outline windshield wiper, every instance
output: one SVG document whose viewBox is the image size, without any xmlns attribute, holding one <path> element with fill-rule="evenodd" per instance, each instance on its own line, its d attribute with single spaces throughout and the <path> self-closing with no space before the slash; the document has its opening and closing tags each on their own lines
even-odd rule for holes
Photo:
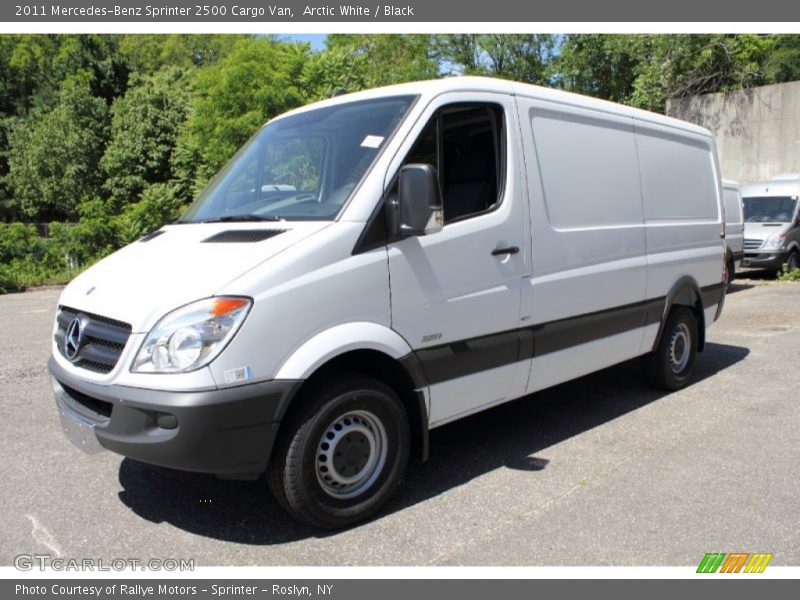
<svg viewBox="0 0 800 600">
<path fill-rule="evenodd" d="M 178 223 L 212 223 L 235 222 L 260 222 L 267 221 L 269 222 L 282 221 L 286 220 L 277 216 L 264 216 L 252 214 L 243 214 L 241 215 L 230 215 L 205 219 L 194 221 L 178 221 Z"/>
</svg>

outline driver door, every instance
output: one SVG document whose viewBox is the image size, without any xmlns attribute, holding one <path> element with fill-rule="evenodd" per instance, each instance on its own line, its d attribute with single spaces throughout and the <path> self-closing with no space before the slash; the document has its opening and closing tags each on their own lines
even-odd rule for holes
<svg viewBox="0 0 800 600">
<path fill-rule="evenodd" d="M 439 233 L 407 238 L 388 244 L 393 328 L 413 346 L 430 384 L 429 422 L 432 427 L 523 393 L 531 361 L 521 348 L 519 332 L 521 287 L 524 276 L 530 272 L 528 220 L 524 181 L 519 177 L 518 150 L 509 131 L 518 131 L 512 97 L 500 94 L 448 94 L 430 106 L 406 144 L 391 175 L 403 164 L 426 162 L 437 169 L 443 197 L 444 227 Z"/>
</svg>

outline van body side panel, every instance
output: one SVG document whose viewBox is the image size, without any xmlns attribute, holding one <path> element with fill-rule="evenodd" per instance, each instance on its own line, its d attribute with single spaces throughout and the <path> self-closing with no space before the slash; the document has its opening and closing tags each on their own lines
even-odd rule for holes
<svg viewBox="0 0 800 600">
<path fill-rule="evenodd" d="M 532 367 L 527 391 L 534 391 L 614 364 L 639 354 L 647 313 L 645 305 L 646 255 L 640 188 L 632 120 L 624 111 L 614 113 L 529 98 L 518 98 L 530 199 L 533 274 L 525 280 L 523 288 L 523 316 L 533 332 Z M 560 334 L 547 336 L 554 328 Z"/>
<path fill-rule="evenodd" d="M 444 93 L 428 105 L 396 156 L 393 166 L 387 173 L 387 185 L 431 117 L 443 106 L 460 103 L 491 103 L 502 107 L 505 124 L 504 184 L 499 205 L 490 210 L 445 225 L 442 231 L 432 235 L 404 238 L 388 246 L 391 287 L 392 326 L 414 349 L 430 382 L 430 423 L 435 424 L 489 402 L 500 402 L 508 398 L 516 383 L 520 345 L 519 334 L 520 284 L 529 267 L 525 221 L 525 186 L 520 167 L 521 159 L 516 142 L 518 129 L 513 97 L 505 94 Z M 518 247 L 514 254 L 492 255 L 494 249 Z M 473 384 L 460 380 L 477 373 Z M 529 364 L 523 360 L 522 368 L 526 370 Z"/>
<path fill-rule="evenodd" d="M 721 284 L 725 240 L 721 239 L 722 227 L 721 186 L 713 141 L 711 137 L 681 130 L 636 118 L 635 122 L 637 147 L 640 169 L 648 254 L 647 299 L 665 298 L 681 278 L 689 276 L 700 290 Z M 642 344 L 642 353 L 650 351 L 656 340 L 658 327 L 649 327 Z M 712 312 L 716 310 L 716 304 L 705 308 Z M 706 320 L 706 327 L 715 319 Z"/>
</svg>

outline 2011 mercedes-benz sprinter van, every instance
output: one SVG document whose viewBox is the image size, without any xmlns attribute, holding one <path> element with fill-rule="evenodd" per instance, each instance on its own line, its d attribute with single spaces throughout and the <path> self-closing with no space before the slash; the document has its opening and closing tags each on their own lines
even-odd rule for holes
<svg viewBox="0 0 800 600">
<path fill-rule="evenodd" d="M 744 235 L 744 256 L 741 266 L 776 272 L 783 268 L 790 272 L 800 267 L 800 178 L 800 173 L 779 175 L 767 181 L 749 183 L 742 188 L 745 224 Z"/>
<path fill-rule="evenodd" d="M 725 219 L 726 223 L 725 232 L 726 251 L 727 285 L 730 286 L 734 279 L 736 270 L 740 267 L 744 252 L 744 224 L 743 207 L 739 185 L 734 181 L 723 179 L 723 201 L 725 209 Z"/>
<path fill-rule="evenodd" d="M 82 273 L 62 292 L 55 321 L 50 372 L 64 431 L 87 451 L 101 447 L 144 462 L 230 478 L 253 479 L 264 473 L 278 501 L 296 517 L 323 527 L 345 527 L 375 513 L 397 487 L 410 456 L 426 458 L 429 430 L 459 418 L 641 355 L 650 380 L 669 391 L 688 384 L 708 327 L 721 312 L 725 287 L 722 190 L 713 139 L 707 130 L 658 115 L 563 92 L 500 80 L 464 77 L 401 85 L 346 95 L 292 111 L 267 123 L 209 185 L 179 221 L 145 236 Z"/>
</svg>

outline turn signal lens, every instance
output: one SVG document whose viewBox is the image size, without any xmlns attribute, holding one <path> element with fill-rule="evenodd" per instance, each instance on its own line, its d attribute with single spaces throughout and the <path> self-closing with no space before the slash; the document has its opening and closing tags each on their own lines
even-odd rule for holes
<svg viewBox="0 0 800 600">
<path fill-rule="evenodd" d="M 249 301 L 242 298 L 220 298 L 213 301 L 211 310 L 211 314 L 216 317 L 230 312 L 245 306 L 249 304 Z"/>
</svg>

